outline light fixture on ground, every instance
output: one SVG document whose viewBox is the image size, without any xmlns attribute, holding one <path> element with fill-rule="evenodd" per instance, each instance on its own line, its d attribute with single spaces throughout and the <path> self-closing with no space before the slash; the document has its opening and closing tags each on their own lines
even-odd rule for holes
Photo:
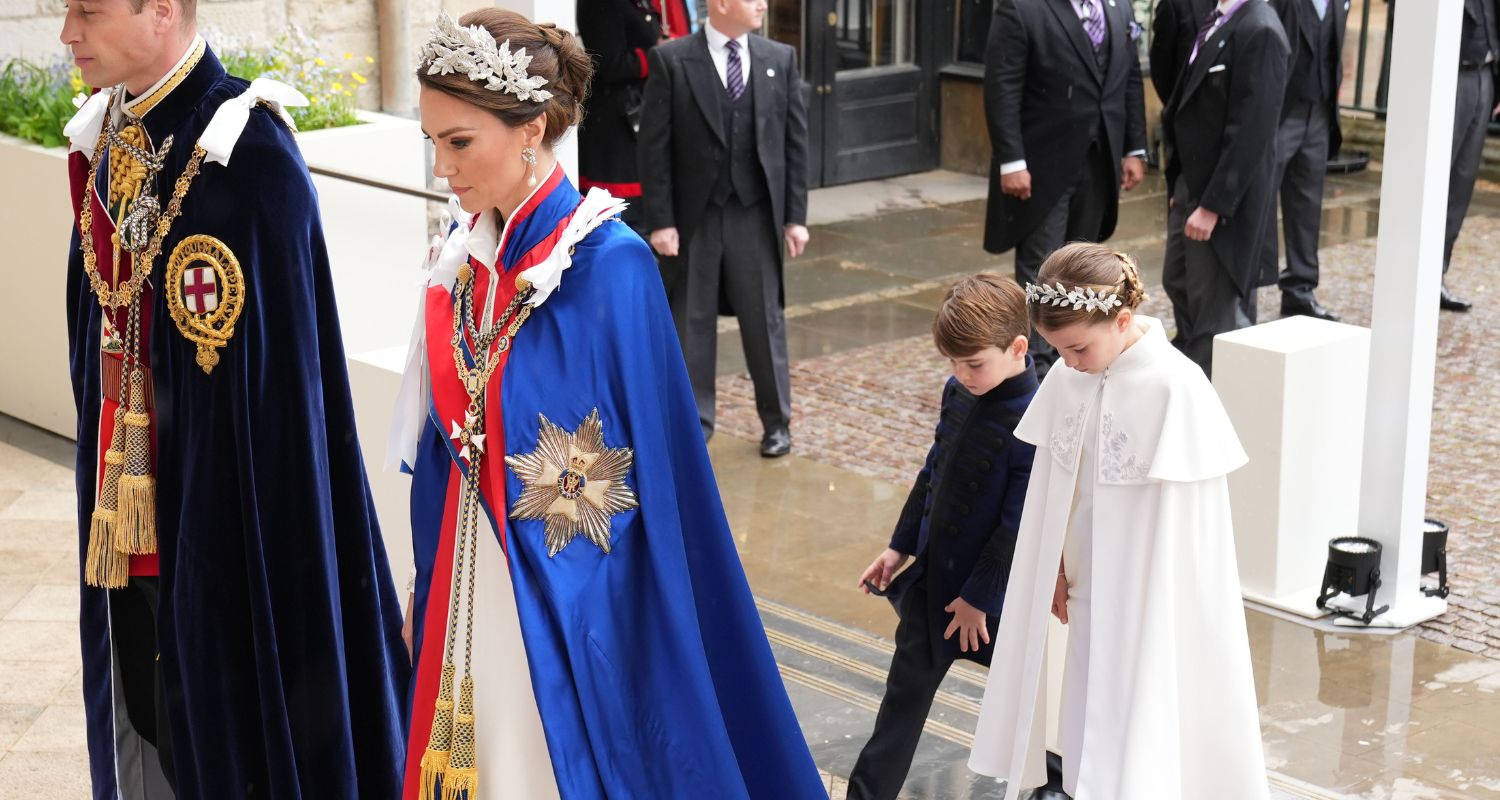
<svg viewBox="0 0 1500 800">
<path fill-rule="evenodd" d="M 1423 576 L 1437 571 L 1439 578 L 1436 588 L 1422 588 L 1424 595 L 1445 598 L 1449 595 L 1446 547 L 1449 530 L 1448 524 L 1431 518 L 1424 520 L 1424 528 L 1421 570 Z"/>
<path fill-rule="evenodd" d="M 1378 541 L 1363 537 L 1338 537 L 1329 541 L 1329 554 L 1320 594 L 1316 602 L 1317 608 L 1329 610 L 1332 614 L 1357 618 L 1368 624 L 1377 616 L 1389 610 L 1389 605 L 1375 608 L 1375 595 L 1381 584 L 1380 570 L 1382 546 Z M 1328 602 L 1340 593 L 1351 598 L 1366 597 L 1365 609 L 1362 613 L 1337 606 L 1329 607 Z"/>
</svg>

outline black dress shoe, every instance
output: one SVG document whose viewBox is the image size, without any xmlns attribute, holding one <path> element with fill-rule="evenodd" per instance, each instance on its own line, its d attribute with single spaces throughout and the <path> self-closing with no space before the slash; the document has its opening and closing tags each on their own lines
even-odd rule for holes
<svg viewBox="0 0 1500 800">
<path fill-rule="evenodd" d="M 1338 315 L 1324 307 L 1313 296 L 1301 297 L 1283 294 L 1281 313 L 1282 318 L 1299 315 L 1306 316 L 1333 322 L 1341 321 Z"/>
<path fill-rule="evenodd" d="M 763 457 L 774 458 L 787 455 L 791 448 L 791 439 L 789 431 L 785 429 L 777 429 L 766 434 L 761 443 L 760 452 Z"/>
<path fill-rule="evenodd" d="M 1451 293 L 1444 283 L 1440 290 L 1440 308 L 1447 311 L 1466 312 L 1471 309 L 1472 303 Z"/>
<path fill-rule="evenodd" d="M 1061 757 L 1057 754 L 1049 751 L 1046 755 L 1046 762 L 1048 779 L 1046 784 L 1035 789 L 1032 794 L 1031 800 L 1072 800 L 1063 789 L 1062 764 Z"/>
</svg>

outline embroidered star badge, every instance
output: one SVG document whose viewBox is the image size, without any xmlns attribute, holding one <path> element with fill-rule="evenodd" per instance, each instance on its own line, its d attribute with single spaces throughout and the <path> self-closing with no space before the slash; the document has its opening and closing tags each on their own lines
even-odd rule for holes
<svg viewBox="0 0 1500 800">
<path fill-rule="evenodd" d="M 636 494 L 623 480 L 633 463 L 633 451 L 629 448 L 609 448 L 604 445 L 601 418 L 595 408 L 572 434 L 541 415 L 537 448 L 532 453 L 506 457 L 506 463 L 525 485 L 510 514 L 511 519 L 545 519 L 545 534 L 549 557 L 553 557 L 580 534 L 606 553 L 610 553 L 610 522 L 614 515 L 639 506 Z"/>
<path fill-rule="evenodd" d="M 457 421 L 452 421 L 452 430 L 449 438 L 459 443 L 461 447 L 459 455 L 472 465 L 473 455 L 476 451 L 481 455 L 484 451 L 484 441 L 487 435 L 477 432 L 478 418 L 470 413 L 466 412 L 464 425 L 460 426 Z"/>
</svg>

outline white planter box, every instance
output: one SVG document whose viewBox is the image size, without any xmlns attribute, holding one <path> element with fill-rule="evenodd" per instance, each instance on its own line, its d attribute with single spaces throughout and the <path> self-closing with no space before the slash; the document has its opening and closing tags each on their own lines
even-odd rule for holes
<svg viewBox="0 0 1500 800">
<path fill-rule="evenodd" d="M 418 304 L 420 267 L 427 248 L 426 200 L 315 174 L 314 179 L 333 276 L 346 351 L 349 355 L 407 344 Z M 427 171 L 423 137 L 417 121 L 362 111 L 363 125 L 301 133 L 297 137 L 308 165 L 421 189 Z"/>
<path fill-rule="evenodd" d="M 0 135 L 0 170 L 12 191 L 0 212 L 0 272 L 8 283 L 0 301 L 0 412 L 73 439 L 77 435 L 69 377 L 64 299 L 67 252 L 73 218 L 64 150 L 32 145 Z M 418 266 L 425 251 L 427 217 L 424 200 L 320 176 L 315 181 L 337 296 L 346 352 L 353 354 L 406 343 L 416 309 Z M 297 134 L 308 164 L 415 187 L 422 186 L 426 167 L 423 141 L 416 121 L 363 112 L 366 125 Z M 374 464 L 383 456 L 383 442 L 367 442 Z"/>
<path fill-rule="evenodd" d="M 7 287 L 0 294 L 0 411 L 69 438 L 77 437 L 69 370 L 65 298 L 68 249 L 73 221 L 65 151 L 60 148 L 43 148 L 0 134 L 0 175 L 4 175 L 8 192 L 0 213 L 0 273 Z"/>
</svg>

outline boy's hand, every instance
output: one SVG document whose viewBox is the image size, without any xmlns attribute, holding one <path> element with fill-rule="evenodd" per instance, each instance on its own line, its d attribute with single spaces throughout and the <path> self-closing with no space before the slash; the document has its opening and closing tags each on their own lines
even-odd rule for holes
<svg viewBox="0 0 1500 800">
<path fill-rule="evenodd" d="M 868 581 L 883 591 L 887 588 L 893 576 L 907 560 L 908 556 L 891 548 L 888 548 L 874 560 L 861 576 L 858 586 L 864 593 L 869 594 L 869 590 L 864 583 Z"/>
<path fill-rule="evenodd" d="M 1066 575 L 1060 573 L 1056 579 L 1051 611 L 1064 624 L 1068 624 L 1068 612 L 1066 604 L 1068 597 L 1068 585 Z"/>
<path fill-rule="evenodd" d="M 974 607 L 960 596 L 945 607 L 945 611 L 953 613 L 954 617 L 945 631 L 944 639 L 950 639 L 957 630 L 960 640 L 960 648 L 962 652 L 979 651 L 981 639 L 986 645 L 990 642 L 985 613 Z"/>
</svg>

